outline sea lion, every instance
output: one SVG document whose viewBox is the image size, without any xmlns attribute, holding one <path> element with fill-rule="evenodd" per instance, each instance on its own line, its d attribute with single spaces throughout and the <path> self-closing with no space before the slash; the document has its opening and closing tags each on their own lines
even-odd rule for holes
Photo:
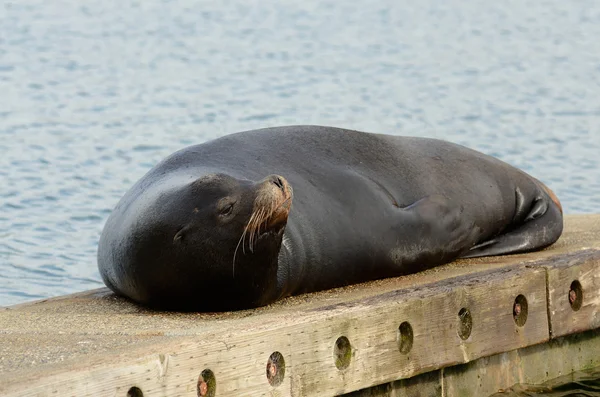
<svg viewBox="0 0 600 397">
<path fill-rule="evenodd" d="M 286 296 L 421 271 L 459 258 L 525 252 L 545 247 L 557 241 L 563 229 L 561 205 L 553 192 L 535 178 L 499 160 L 459 145 L 435 139 L 382 135 L 322 126 L 288 126 L 241 132 L 179 150 L 155 166 L 125 194 L 107 220 L 98 247 L 98 266 L 104 282 L 115 292 L 149 307 L 173 310 L 220 311 L 262 306 Z"/>
</svg>

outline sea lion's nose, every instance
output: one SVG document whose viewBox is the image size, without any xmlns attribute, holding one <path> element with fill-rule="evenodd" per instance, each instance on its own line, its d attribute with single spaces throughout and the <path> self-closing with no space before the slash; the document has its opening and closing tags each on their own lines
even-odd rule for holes
<svg viewBox="0 0 600 397">
<path fill-rule="evenodd" d="M 274 184 L 284 192 L 285 192 L 285 185 L 281 177 L 277 175 L 272 175 L 271 178 L 271 182 Z"/>
</svg>

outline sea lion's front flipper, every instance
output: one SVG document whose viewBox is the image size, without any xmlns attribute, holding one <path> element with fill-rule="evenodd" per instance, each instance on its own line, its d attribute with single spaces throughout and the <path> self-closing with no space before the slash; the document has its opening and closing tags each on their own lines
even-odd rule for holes
<svg viewBox="0 0 600 397">
<path fill-rule="evenodd" d="M 556 196 L 546 187 L 540 183 L 541 190 L 534 200 L 527 202 L 523 201 L 523 196 L 517 188 L 516 195 L 516 212 L 515 216 L 518 220 L 509 230 L 491 239 L 478 244 L 471 248 L 469 252 L 460 257 L 468 258 L 528 252 L 546 247 L 554 243 L 560 236 L 563 228 L 562 209 Z M 523 207 L 528 209 L 523 211 Z"/>
<path fill-rule="evenodd" d="M 420 266 L 444 263 L 453 260 L 478 241 L 482 230 L 464 216 L 464 207 L 444 196 L 435 194 L 426 197 L 400 210 L 402 214 L 401 230 L 397 234 L 400 246 L 394 249 L 395 257 L 402 257 L 404 263 L 419 263 Z"/>
</svg>

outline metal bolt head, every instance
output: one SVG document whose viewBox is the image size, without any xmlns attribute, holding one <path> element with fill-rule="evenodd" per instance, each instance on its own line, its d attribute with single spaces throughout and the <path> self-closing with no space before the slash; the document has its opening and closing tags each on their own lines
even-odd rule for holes
<svg viewBox="0 0 600 397">
<path fill-rule="evenodd" d="M 517 303 L 515 303 L 513 309 L 513 315 L 515 316 L 519 316 L 521 313 L 522 307 L 521 309 L 521 304 Z"/>
<path fill-rule="evenodd" d="M 571 289 L 569 292 L 569 301 L 572 305 L 577 299 L 577 292 L 575 290 Z"/>
<path fill-rule="evenodd" d="M 274 364 L 270 362 L 268 364 L 268 370 L 270 377 L 274 378 L 276 376 L 277 372 L 277 366 Z"/>
<path fill-rule="evenodd" d="M 208 386 L 206 382 L 205 381 L 201 381 L 198 386 L 200 396 L 204 396 L 207 394 L 208 390 Z"/>
</svg>

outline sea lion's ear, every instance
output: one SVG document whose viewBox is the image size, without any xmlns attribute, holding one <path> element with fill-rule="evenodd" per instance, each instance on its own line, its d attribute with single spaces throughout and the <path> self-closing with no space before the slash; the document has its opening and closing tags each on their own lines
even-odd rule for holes
<svg viewBox="0 0 600 397">
<path fill-rule="evenodd" d="M 174 244 L 175 243 L 178 243 L 182 241 L 184 236 L 183 229 L 180 229 L 175 235 L 173 239 Z"/>
</svg>

